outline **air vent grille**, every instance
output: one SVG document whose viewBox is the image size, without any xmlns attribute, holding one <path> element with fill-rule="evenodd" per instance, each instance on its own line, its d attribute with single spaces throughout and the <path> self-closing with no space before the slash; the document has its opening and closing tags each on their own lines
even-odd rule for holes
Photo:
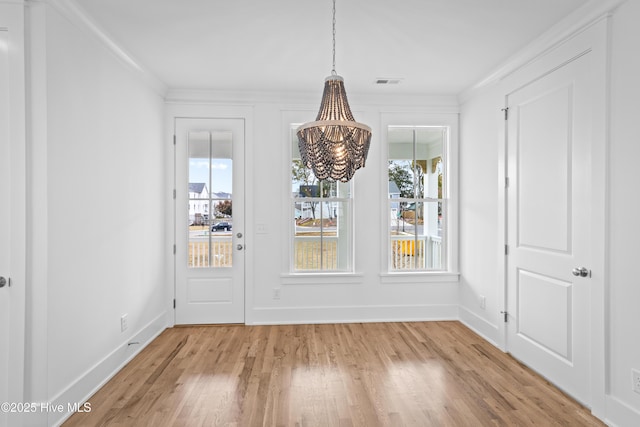
<svg viewBox="0 0 640 427">
<path fill-rule="evenodd" d="M 402 79 L 400 78 L 378 78 L 374 81 L 376 85 L 393 85 L 401 83 Z"/>
</svg>

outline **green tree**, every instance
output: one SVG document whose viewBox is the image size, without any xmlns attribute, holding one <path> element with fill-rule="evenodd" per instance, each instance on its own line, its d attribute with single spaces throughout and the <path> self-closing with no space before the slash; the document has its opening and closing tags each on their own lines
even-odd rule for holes
<svg viewBox="0 0 640 427">
<path fill-rule="evenodd" d="M 232 201 L 230 200 L 224 200 L 216 204 L 215 211 L 219 216 L 232 216 Z"/>
<path fill-rule="evenodd" d="M 400 198 L 413 198 L 413 175 L 410 162 L 406 161 L 390 160 L 389 163 L 389 181 L 395 182 L 395 183 L 400 191 Z"/>
<path fill-rule="evenodd" d="M 417 192 L 415 197 L 422 198 L 424 197 L 424 172 L 421 165 L 408 160 L 389 160 L 389 181 L 395 182 L 399 189 L 401 198 L 413 198 L 414 180 L 415 179 L 416 188 Z"/>
</svg>

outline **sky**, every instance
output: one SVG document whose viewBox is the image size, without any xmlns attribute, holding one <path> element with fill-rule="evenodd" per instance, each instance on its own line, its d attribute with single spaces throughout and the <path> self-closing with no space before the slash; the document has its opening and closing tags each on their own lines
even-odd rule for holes
<svg viewBox="0 0 640 427">
<path fill-rule="evenodd" d="M 232 194 L 232 159 L 211 159 L 211 168 L 212 184 L 209 183 L 209 161 L 206 159 L 195 159 L 193 158 L 189 160 L 189 183 L 206 183 L 208 190 L 217 193 L 223 192 Z"/>
</svg>

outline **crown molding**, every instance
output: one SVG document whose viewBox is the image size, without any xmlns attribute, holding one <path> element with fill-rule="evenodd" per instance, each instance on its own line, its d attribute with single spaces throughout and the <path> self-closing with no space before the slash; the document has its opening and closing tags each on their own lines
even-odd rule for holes
<svg viewBox="0 0 640 427">
<path fill-rule="evenodd" d="M 462 91 L 458 96 L 459 103 L 463 104 L 484 88 L 491 86 L 501 81 L 510 75 L 534 61 L 589 28 L 593 25 L 611 15 L 613 11 L 628 0 L 592 0 L 567 16 L 511 57 L 486 77 L 470 87 Z"/>
<path fill-rule="evenodd" d="M 303 105 L 312 106 L 311 109 L 316 111 L 321 101 L 322 92 L 282 92 L 264 91 L 260 92 L 238 91 L 203 90 L 193 89 L 172 89 L 168 90 L 164 100 L 168 103 L 209 104 L 236 104 L 240 105 L 271 104 Z M 357 93 L 349 93 L 349 100 L 352 107 L 359 105 L 386 107 L 393 106 L 401 106 L 420 107 L 449 112 L 458 110 L 458 103 L 456 95 L 411 95 L 371 94 Z"/>
<path fill-rule="evenodd" d="M 86 11 L 74 0 L 26 0 L 26 4 L 44 4 L 49 5 L 69 20 L 80 29 L 93 37 L 107 48 L 110 52 L 116 56 L 125 67 L 144 82 L 159 95 L 164 97 L 168 89 L 167 85 L 147 69 L 130 53 L 117 42 L 107 31 L 100 27 Z"/>
</svg>

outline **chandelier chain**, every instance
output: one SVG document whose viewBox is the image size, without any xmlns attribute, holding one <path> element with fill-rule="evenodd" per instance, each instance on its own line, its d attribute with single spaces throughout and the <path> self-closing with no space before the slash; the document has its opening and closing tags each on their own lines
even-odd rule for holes
<svg viewBox="0 0 640 427">
<path fill-rule="evenodd" d="M 311 169 L 315 177 L 319 180 L 347 182 L 352 179 L 356 170 L 364 167 L 371 140 L 371 128 L 355 121 L 348 103 L 343 79 L 336 72 L 336 0 L 333 0 L 333 26 L 332 31 L 333 53 L 332 76 L 326 78 L 320 109 L 315 121 L 300 125 L 296 131 L 301 160 L 306 167 Z"/>
<path fill-rule="evenodd" d="M 336 68 L 336 0 L 333 0 L 333 16 L 332 23 L 333 57 L 333 65 L 331 73 L 333 76 L 337 75 Z"/>
</svg>

